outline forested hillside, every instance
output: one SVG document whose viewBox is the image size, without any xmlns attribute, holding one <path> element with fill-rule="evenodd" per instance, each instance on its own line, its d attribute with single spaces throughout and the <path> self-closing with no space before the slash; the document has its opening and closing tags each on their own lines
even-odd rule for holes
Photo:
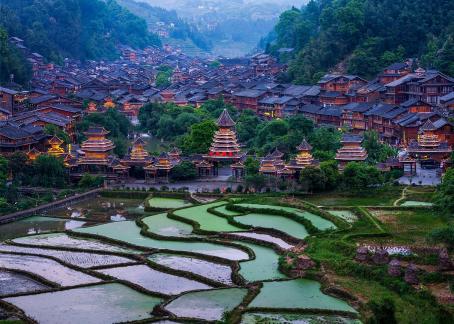
<svg viewBox="0 0 454 324">
<path fill-rule="evenodd" d="M 390 63 L 410 57 L 419 58 L 422 65 L 427 68 L 436 68 L 447 74 L 454 75 L 454 13 L 454 0 L 312 0 L 300 10 L 294 8 L 282 14 L 273 34 L 275 39 L 267 44 L 267 52 L 279 56 L 279 48 L 294 48 L 293 56 L 290 60 L 288 73 L 282 78 L 297 83 L 308 83 L 317 81 L 322 74 L 333 69 L 366 77 L 372 77 L 382 68 Z"/>
<path fill-rule="evenodd" d="M 0 84 L 10 81 L 10 76 L 14 74 L 14 81 L 21 84 L 25 84 L 30 77 L 31 73 L 30 67 L 27 65 L 26 61 L 22 55 L 14 46 L 10 46 L 8 39 L 8 34 L 4 29 L 0 28 Z"/>
<path fill-rule="evenodd" d="M 118 0 L 118 3 L 146 21 L 151 29 L 159 22 L 165 23 L 167 25 L 173 24 L 174 26 L 170 32 L 170 37 L 179 40 L 190 40 L 199 48 L 206 51 L 210 50 L 212 45 L 197 29 L 180 18 L 177 14 L 175 10 L 168 10 L 158 7 L 152 6 L 139 0 L 138 1 L 132 0 Z"/>
<path fill-rule="evenodd" d="M 141 48 L 151 44 L 160 45 L 160 41 L 157 36 L 148 32 L 146 22 L 122 7 L 114 0 L 9 0 L 0 2 L 0 27 L 4 28 L 10 35 L 24 39 L 26 46 L 51 60 L 59 62 L 65 56 L 84 60 L 89 59 L 112 58 L 118 55 L 116 45 L 122 44 Z"/>
</svg>

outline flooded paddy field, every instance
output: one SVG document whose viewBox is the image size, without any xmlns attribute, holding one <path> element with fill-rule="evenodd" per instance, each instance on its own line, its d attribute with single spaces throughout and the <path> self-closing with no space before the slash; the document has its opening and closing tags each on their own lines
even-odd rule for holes
<svg viewBox="0 0 454 324">
<path fill-rule="evenodd" d="M 243 216 L 236 216 L 235 220 L 240 223 L 251 226 L 278 230 L 291 236 L 298 239 L 303 239 L 309 235 L 304 225 L 289 218 L 283 216 L 277 215 L 263 214 L 255 213 L 251 213 Z"/>
<path fill-rule="evenodd" d="M 0 296 L 11 295 L 9 294 L 27 293 L 41 291 L 50 288 L 44 284 L 37 281 L 26 275 L 18 273 L 11 271 L 4 270 L 0 270 Z"/>
<path fill-rule="evenodd" d="M 242 237 L 250 238 L 259 240 L 260 241 L 266 242 L 274 244 L 280 248 L 286 250 L 290 249 L 294 247 L 294 245 L 288 243 L 282 239 L 268 234 L 257 233 L 253 232 L 239 232 L 237 233 L 231 233 L 231 235 Z"/>
<path fill-rule="evenodd" d="M 102 280 L 67 267 L 51 259 L 35 256 L 11 254 L 0 253 L 0 268 L 29 272 L 29 273 L 36 275 L 46 280 L 57 284 L 61 286 L 74 286 L 99 282 Z"/>
<path fill-rule="evenodd" d="M 223 289 L 203 291 L 188 293 L 181 296 L 175 299 L 165 306 L 165 309 L 179 317 L 183 317 L 213 321 L 219 321 L 223 319 L 224 313 L 230 311 L 241 303 L 247 293 L 247 289 L 239 288 L 230 288 L 228 289 Z"/>
<path fill-rule="evenodd" d="M 230 266 L 217 263 L 211 262 L 196 258 L 162 253 L 157 253 L 150 256 L 149 260 L 157 264 L 165 266 L 173 269 L 190 272 L 215 281 L 230 285 L 233 284 L 231 276 L 232 276 L 232 270 Z"/>
<path fill-rule="evenodd" d="M 68 251 L 64 251 L 55 249 L 47 249 L 27 247 L 3 244 L 0 244 L 0 252 L 7 252 L 28 254 L 32 255 L 49 256 L 57 259 L 69 264 L 83 268 L 97 267 L 102 266 L 122 264 L 134 262 L 132 259 L 114 255 Z"/>
<path fill-rule="evenodd" d="M 308 220 L 312 223 L 313 227 L 314 226 L 320 230 L 335 229 L 336 227 L 332 222 L 317 215 L 295 208 L 291 207 L 279 206 L 268 205 L 254 204 L 241 203 L 237 205 L 239 206 L 253 208 L 271 209 L 280 210 L 292 213 Z"/>
<path fill-rule="evenodd" d="M 248 254 L 242 250 L 220 244 L 201 242 L 194 242 L 162 240 L 158 240 L 143 236 L 140 233 L 140 229 L 135 222 L 129 221 L 112 223 L 79 229 L 74 232 L 93 234 L 124 242 L 133 245 L 153 249 L 164 249 L 202 254 L 233 260 L 243 260 L 249 258 Z"/>
<path fill-rule="evenodd" d="M 312 280 L 304 279 L 297 279 L 293 280 L 269 282 L 264 282 L 259 294 L 253 300 L 249 306 L 255 308 L 299 309 L 323 309 L 355 313 L 356 311 L 344 301 L 338 299 L 325 294 L 320 290 L 320 283 Z"/>
<path fill-rule="evenodd" d="M 319 315 L 301 314 L 289 313 L 278 313 L 254 312 L 242 314 L 241 324 L 271 323 L 300 324 L 360 324 L 361 321 L 344 317 L 339 316 Z"/>
<path fill-rule="evenodd" d="M 244 229 L 239 228 L 233 225 L 229 224 L 227 219 L 223 217 L 217 216 L 208 212 L 208 209 L 219 206 L 227 202 L 215 202 L 213 203 L 199 206 L 178 210 L 174 212 L 176 215 L 192 221 L 197 222 L 200 226 L 200 230 L 219 232 L 226 232 L 243 231 Z"/>
<path fill-rule="evenodd" d="M 150 207 L 156 208 L 169 209 L 173 209 L 191 206 L 193 204 L 192 203 L 186 200 L 182 199 L 172 198 L 157 197 L 153 197 L 148 200 L 148 202 Z"/>
<path fill-rule="evenodd" d="M 224 200 L 198 205 L 179 199 L 154 197 L 148 203 L 157 208 L 170 209 L 166 212 L 153 214 L 143 211 L 144 201 L 132 199 L 97 198 L 65 209 L 55 211 L 53 216 L 39 217 L 7 224 L 0 228 L 0 300 L 23 311 L 18 316 L 41 323 L 113 323 L 135 321 L 160 320 L 155 316 L 165 316 L 159 323 L 178 323 L 191 318 L 193 322 L 212 321 L 228 321 L 229 315 L 236 314 L 236 323 L 357 323 L 347 318 L 325 313 L 339 311 L 355 314 L 355 310 L 342 300 L 322 293 L 319 282 L 305 279 L 290 280 L 279 268 L 279 261 L 293 246 L 291 237 L 303 239 L 309 235 L 304 226 L 288 217 L 250 212 L 245 215 L 226 209 L 228 201 Z M 316 226 L 322 229 L 332 228 L 332 223 L 316 215 L 294 208 L 287 210 L 311 221 Z M 26 229 L 10 233 L 12 227 L 39 222 L 56 222 L 59 227 L 37 230 Z M 259 232 L 237 227 L 227 222 L 231 217 L 266 229 Z M 194 226 L 168 216 L 171 210 L 178 208 L 173 213 L 178 217 L 199 224 L 201 230 L 209 231 L 211 235 L 193 234 Z M 279 229 L 283 234 L 282 238 L 267 232 L 266 228 Z M 256 205 L 257 208 L 292 208 L 269 205 Z M 210 212 L 211 208 L 223 215 L 219 216 Z"/>
<path fill-rule="evenodd" d="M 69 230 L 84 226 L 87 222 L 76 220 L 67 220 L 58 218 L 37 216 L 32 216 L 15 222 L 6 224 L 0 225 L 0 241 L 33 234 L 46 233 L 48 232 Z"/>
<path fill-rule="evenodd" d="M 167 213 L 163 213 L 154 215 L 143 218 L 142 220 L 148 227 L 148 231 L 155 234 L 163 236 L 169 236 L 178 237 L 191 236 L 193 229 L 191 225 L 174 220 L 167 217 Z"/>
<path fill-rule="evenodd" d="M 155 270 L 146 265 L 134 265 L 136 266 L 118 267 L 99 270 L 98 271 L 107 275 L 136 284 L 152 292 L 156 292 L 168 295 L 176 295 L 186 291 L 208 289 L 213 288 L 205 284 L 192 280 Z"/>
<path fill-rule="evenodd" d="M 151 312 L 154 306 L 163 301 L 159 298 L 140 293 L 126 286 L 116 283 L 112 283 L 71 289 L 54 292 L 9 298 L 3 299 L 25 311 L 25 314 L 39 323 L 54 323 L 83 324 L 114 323 L 144 319 L 152 317 Z"/>
<path fill-rule="evenodd" d="M 75 204 L 70 207 L 55 210 L 48 213 L 49 216 L 56 216 L 70 218 L 80 218 L 100 222 L 119 221 L 135 219 L 139 216 L 144 214 L 144 202 L 140 199 L 127 199 L 98 197 L 93 199 L 85 201 Z"/>
</svg>

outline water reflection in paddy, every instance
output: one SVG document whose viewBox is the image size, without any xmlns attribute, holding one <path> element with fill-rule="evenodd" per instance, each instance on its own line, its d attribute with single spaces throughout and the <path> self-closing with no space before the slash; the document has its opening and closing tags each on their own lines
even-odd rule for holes
<svg viewBox="0 0 454 324">
<path fill-rule="evenodd" d="M 230 311 L 240 304 L 247 293 L 247 290 L 242 288 L 232 288 L 228 289 L 222 289 L 187 293 L 170 302 L 165 308 L 172 313 L 180 317 L 184 317 L 215 321 L 221 320 L 225 312 Z"/>
<path fill-rule="evenodd" d="M 190 252 L 198 253 L 208 255 L 215 256 L 232 260 L 241 260 L 248 259 L 249 255 L 242 250 L 220 244 L 201 242 L 169 241 L 171 240 L 158 240 L 143 236 L 140 233 L 141 229 L 132 221 L 126 221 L 124 222 L 110 223 L 91 227 L 75 229 L 75 232 L 93 234 L 102 236 L 134 245 L 147 248 L 166 249 L 177 251 Z"/>
<path fill-rule="evenodd" d="M 70 207 L 56 210 L 49 212 L 49 215 L 71 218 L 83 218 L 90 220 L 102 222 L 115 221 L 120 221 L 134 219 L 144 213 L 144 205 L 142 199 L 107 198 L 101 197 L 100 197 L 75 204 Z"/>
<path fill-rule="evenodd" d="M 162 301 L 160 298 L 147 295 L 138 292 L 126 286 L 116 283 L 104 284 L 55 292 L 8 298 L 4 300 L 24 310 L 27 315 L 39 323 L 92 324 L 126 322 L 151 318 L 150 314 L 154 307 Z"/>
<path fill-rule="evenodd" d="M 44 290 L 48 288 L 47 286 L 34 280 L 28 276 L 10 271 L 0 270 L 0 295 L 5 295 L 21 293 L 30 292 L 34 292 Z"/>
<path fill-rule="evenodd" d="M 185 271 L 193 273 L 209 279 L 227 284 L 233 284 L 231 277 L 232 273 L 230 266 L 207 261 L 196 258 L 176 255 L 161 253 L 156 253 L 149 257 L 151 261 L 156 263 L 173 269 Z"/>
<path fill-rule="evenodd" d="M 9 269 L 29 272 L 62 286 L 72 286 L 100 282 L 101 280 L 90 275 L 69 268 L 51 259 L 36 256 L 8 254 L 0 253 L 0 268 L 4 268 Z"/>
<path fill-rule="evenodd" d="M 133 265 L 135 266 L 120 267 L 98 270 L 98 272 L 123 280 L 136 284 L 152 292 L 157 292 L 168 295 L 176 295 L 186 291 L 208 289 L 213 288 L 205 284 L 196 281 L 155 270 L 146 265 Z"/>
<path fill-rule="evenodd" d="M 84 226 L 86 222 L 75 220 L 68 220 L 57 218 L 49 217 L 33 216 L 24 219 L 2 225 L 0 225 L 0 241 L 33 234 L 43 233 L 55 231 L 60 231 L 69 230 Z"/>
</svg>

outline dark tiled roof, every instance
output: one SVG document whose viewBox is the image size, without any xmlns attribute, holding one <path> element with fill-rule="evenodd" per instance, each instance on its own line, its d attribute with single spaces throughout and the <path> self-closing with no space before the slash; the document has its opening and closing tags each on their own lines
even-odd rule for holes
<svg viewBox="0 0 454 324">
<path fill-rule="evenodd" d="M 230 116 L 230 115 L 227 110 L 228 109 L 224 109 L 217 121 L 217 125 L 220 127 L 232 127 L 236 124 L 235 123 Z"/>
<path fill-rule="evenodd" d="M 363 141 L 363 137 L 362 135 L 352 134 L 344 134 L 342 137 L 341 142 L 346 142 L 361 143 Z"/>
<path fill-rule="evenodd" d="M 304 150 L 310 150 L 308 151 L 312 150 L 312 146 L 305 140 L 307 139 L 303 139 L 301 143 L 297 148 L 297 150 L 301 151 Z"/>
</svg>

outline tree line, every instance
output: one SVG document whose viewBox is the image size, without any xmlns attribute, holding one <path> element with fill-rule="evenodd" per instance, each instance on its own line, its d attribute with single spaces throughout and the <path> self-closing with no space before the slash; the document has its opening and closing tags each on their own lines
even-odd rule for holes
<svg viewBox="0 0 454 324">
<path fill-rule="evenodd" d="M 451 18 L 454 14 L 454 2 L 447 0 L 426 1 L 422 0 L 312 0 L 301 9 L 293 8 L 282 13 L 273 33 L 267 39 L 266 51 L 289 61 L 289 71 L 281 77 L 283 81 L 293 81 L 297 83 L 314 83 L 324 74 L 333 69 L 358 75 L 368 78 L 375 76 L 381 69 L 392 63 L 402 61 L 408 57 L 419 58 L 420 64 L 426 68 L 435 68 L 449 75 L 454 75 L 454 22 Z M 279 48 L 294 48 L 289 59 L 288 53 L 280 54 Z"/>
<path fill-rule="evenodd" d="M 40 53 L 48 59 L 61 64 L 63 57 L 85 60 L 92 59 L 110 59 L 119 56 L 117 46 L 121 44 L 138 48 L 142 48 L 148 45 L 161 45 L 158 36 L 149 32 L 145 20 L 136 16 L 121 6 L 114 0 L 55 0 L 51 1 L 41 0 L 10 0 L 0 2 L 0 26 L 7 31 L 9 35 L 18 37 L 24 40 L 26 45 L 31 51 Z"/>
</svg>

